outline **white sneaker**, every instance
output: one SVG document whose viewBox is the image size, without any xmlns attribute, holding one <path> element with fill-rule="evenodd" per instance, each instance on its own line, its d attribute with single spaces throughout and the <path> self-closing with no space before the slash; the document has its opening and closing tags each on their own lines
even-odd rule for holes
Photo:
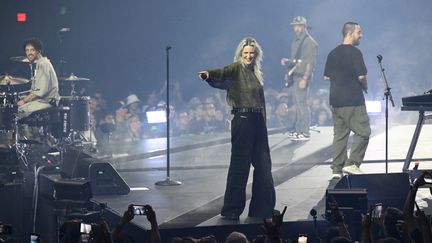
<svg viewBox="0 0 432 243">
<path fill-rule="evenodd" d="M 299 133 L 301 134 L 296 134 L 298 135 L 294 138 L 292 138 L 292 140 L 297 141 L 306 141 L 310 140 L 310 136 L 303 133 Z"/>
<path fill-rule="evenodd" d="M 298 135 L 298 133 L 296 132 L 290 132 L 286 135 L 290 138 L 296 138 Z"/>
<path fill-rule="evenodd" d="M 332 175 L 332 179 L 341 179 L 342 177 L 342 173 L 333 173 Z"/>
<path fill-rule="evenodd" d="M 349 174 L 363 174 L 363 173 L 357 166 L 353 164 L 353 165 L 343 167 L 342 170 L 344 173 Z"/>
</svg>

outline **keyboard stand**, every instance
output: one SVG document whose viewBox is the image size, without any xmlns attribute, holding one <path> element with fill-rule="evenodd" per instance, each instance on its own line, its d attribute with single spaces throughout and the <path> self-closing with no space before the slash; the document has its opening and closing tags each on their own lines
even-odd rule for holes
<svg viewBox="0 0 432 243">
<path fill-rule="evenodd" d="M 403 111 L 417 111 L 419 112 L 419 116 L 416 127 L 414 132 L 406 158 L 404 162 L 403 171 L 404 172 L 409 172 L 409 166 L 412 160 L 417 143 L 425 120 L 430 119 L 432 119 L 432 114 L 425 115 L 425 111 L 431 111 L 432 107 L 428 106 L 404 106 L 400 109 Z M 415 175 L 411 174 L 411 178 L 415 178 L 419 175 Z"/>
</svg>

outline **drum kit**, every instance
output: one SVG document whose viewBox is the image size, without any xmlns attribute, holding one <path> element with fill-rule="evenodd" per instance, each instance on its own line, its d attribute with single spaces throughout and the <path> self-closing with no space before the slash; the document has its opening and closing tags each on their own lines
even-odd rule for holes
<svg viewBox="0 0 432 243">
<path fill-rule="evenodd" d="M 39 141 L 34 143 L 42 143 L 46 142 L 41 138 L 52 137 L 57 143 L 66 142 L 77 142 L 76 137 L 78 133 L 82 133 L 90 129 L 90 97 L 86 96 L 78 96 L 75 90 L 75 82 L 88 81 L 91 79 L 76 76 L 72 73 L 69 77 L 62 77 L 58 79 L 62 82 L 70 83 L 71 87 L 71 92 L 70 96 L 62 96 L 56 105 L 58 106 L 34 112 L 27 117 L 19 119 L 18 112 L 18 101 L 26 94 L 30 91 L 14 92 L 17 90 L 22 90 L 22 87 L 28 85 L 31 81 L 25 78 L 6 74 L 0 76 L 0 148 L 16 148 L 23 144 L 33 144 L 31 140 L 24 137 L 19 131 L 21 123 L 36 129 L 32 129 L 39 131 Z M 22 56 L 10 57 L 11 61 L 28 63 L 29 61 L 26 57 Z"/>
</svg>

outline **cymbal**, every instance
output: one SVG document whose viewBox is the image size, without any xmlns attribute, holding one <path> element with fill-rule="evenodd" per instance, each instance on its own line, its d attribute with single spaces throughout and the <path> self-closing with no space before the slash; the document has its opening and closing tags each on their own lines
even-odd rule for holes
<svg viewBox="0 0 432 243">
<path fill-rule="evenodd" d="M 25 84 L 29 82 L 31 80 L 23 78 L 19 77 L 15 77 L 10 75 L 0 75 L 0 85 L 14 85 Z"/>
<path fill-rule="evenodd" d="M 29 63 L 29 59 L 25 56 L 17 56 L 13 57 L 8 58 L 12 61 L 22 62 Z"/>
<path fill-rule="evenodd" d="M 79 77 L 75 76 L 73 73 L 68 77 L 64 77 L 60 78 L 60 80 L 69 81 L 87 81 L 91 80 L 89 78 Z"/>
</svg>

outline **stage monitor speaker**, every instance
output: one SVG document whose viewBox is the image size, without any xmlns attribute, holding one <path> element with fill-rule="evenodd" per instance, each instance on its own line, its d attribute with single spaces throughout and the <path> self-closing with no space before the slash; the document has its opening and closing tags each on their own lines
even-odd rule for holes
<svg viewBox="0 0 432 243">
<path fill-rule="evenodd" d="M 92 193 L 90 184 L 88 180 L 84 179 L 66 179 L 62 178 L 58 175 L 44 174 L 39 174 L 39 195 L 42 195 L 51 200 L 65 200 L 84 201 L 88 201 L 92 197 Z"/>
<path fill-rule="evenodd" d="M 76 148 L 71 147 L 66 150 L 61 168 L 62 172 L 62 176 L 70 178 L 84 178 L 89 179 L 93 195 L 105 195 L 116 194 L 125 195 L 130 192 L 130 187 L 118 173 L 110 163 L 99 160 Z"/>
<path fill-rule="evenodd" d="M 84 173 L 79 171 L 79 162 L 80 160 L 88 158 L 92 158 L 92 156 L 86 153 L 81 149 L 78 149 L 71 146 L 67 146 L 65 150 L 62 161 L 61 162 L 61 173 L 62 177 L 66 178 L 70 178 L 87 177 L 85 176 L 86 174 L 87 176 L 86 169 Z"/>
<path fill-rule="evenodd" d="M 124 180 L 113 167 L 110 163 L 105 162 L 95 159 L 90 158 L 86 158 L 79 161 L 79 171 L 82 173 L 86 173 L 85 177 L 89 179 L 93 194 L 96 195 L 105 195 L 116 194 L 125 195 L 130 192 L 130 188 Z"/>
<path fill-rule="evenodd" d="M 386 207 L 395 207 L 401 209 L 403 209 L 404 204 L 410 188 L 409 173 L 389 173 L 387 174 L 372 174 L 350 175 L 345 176 L 336 184 L 335 189 L 367 189 L 367 194 L 369 206 L 373 206 L 377 203 L 382 203 Z"/>
</svg>

